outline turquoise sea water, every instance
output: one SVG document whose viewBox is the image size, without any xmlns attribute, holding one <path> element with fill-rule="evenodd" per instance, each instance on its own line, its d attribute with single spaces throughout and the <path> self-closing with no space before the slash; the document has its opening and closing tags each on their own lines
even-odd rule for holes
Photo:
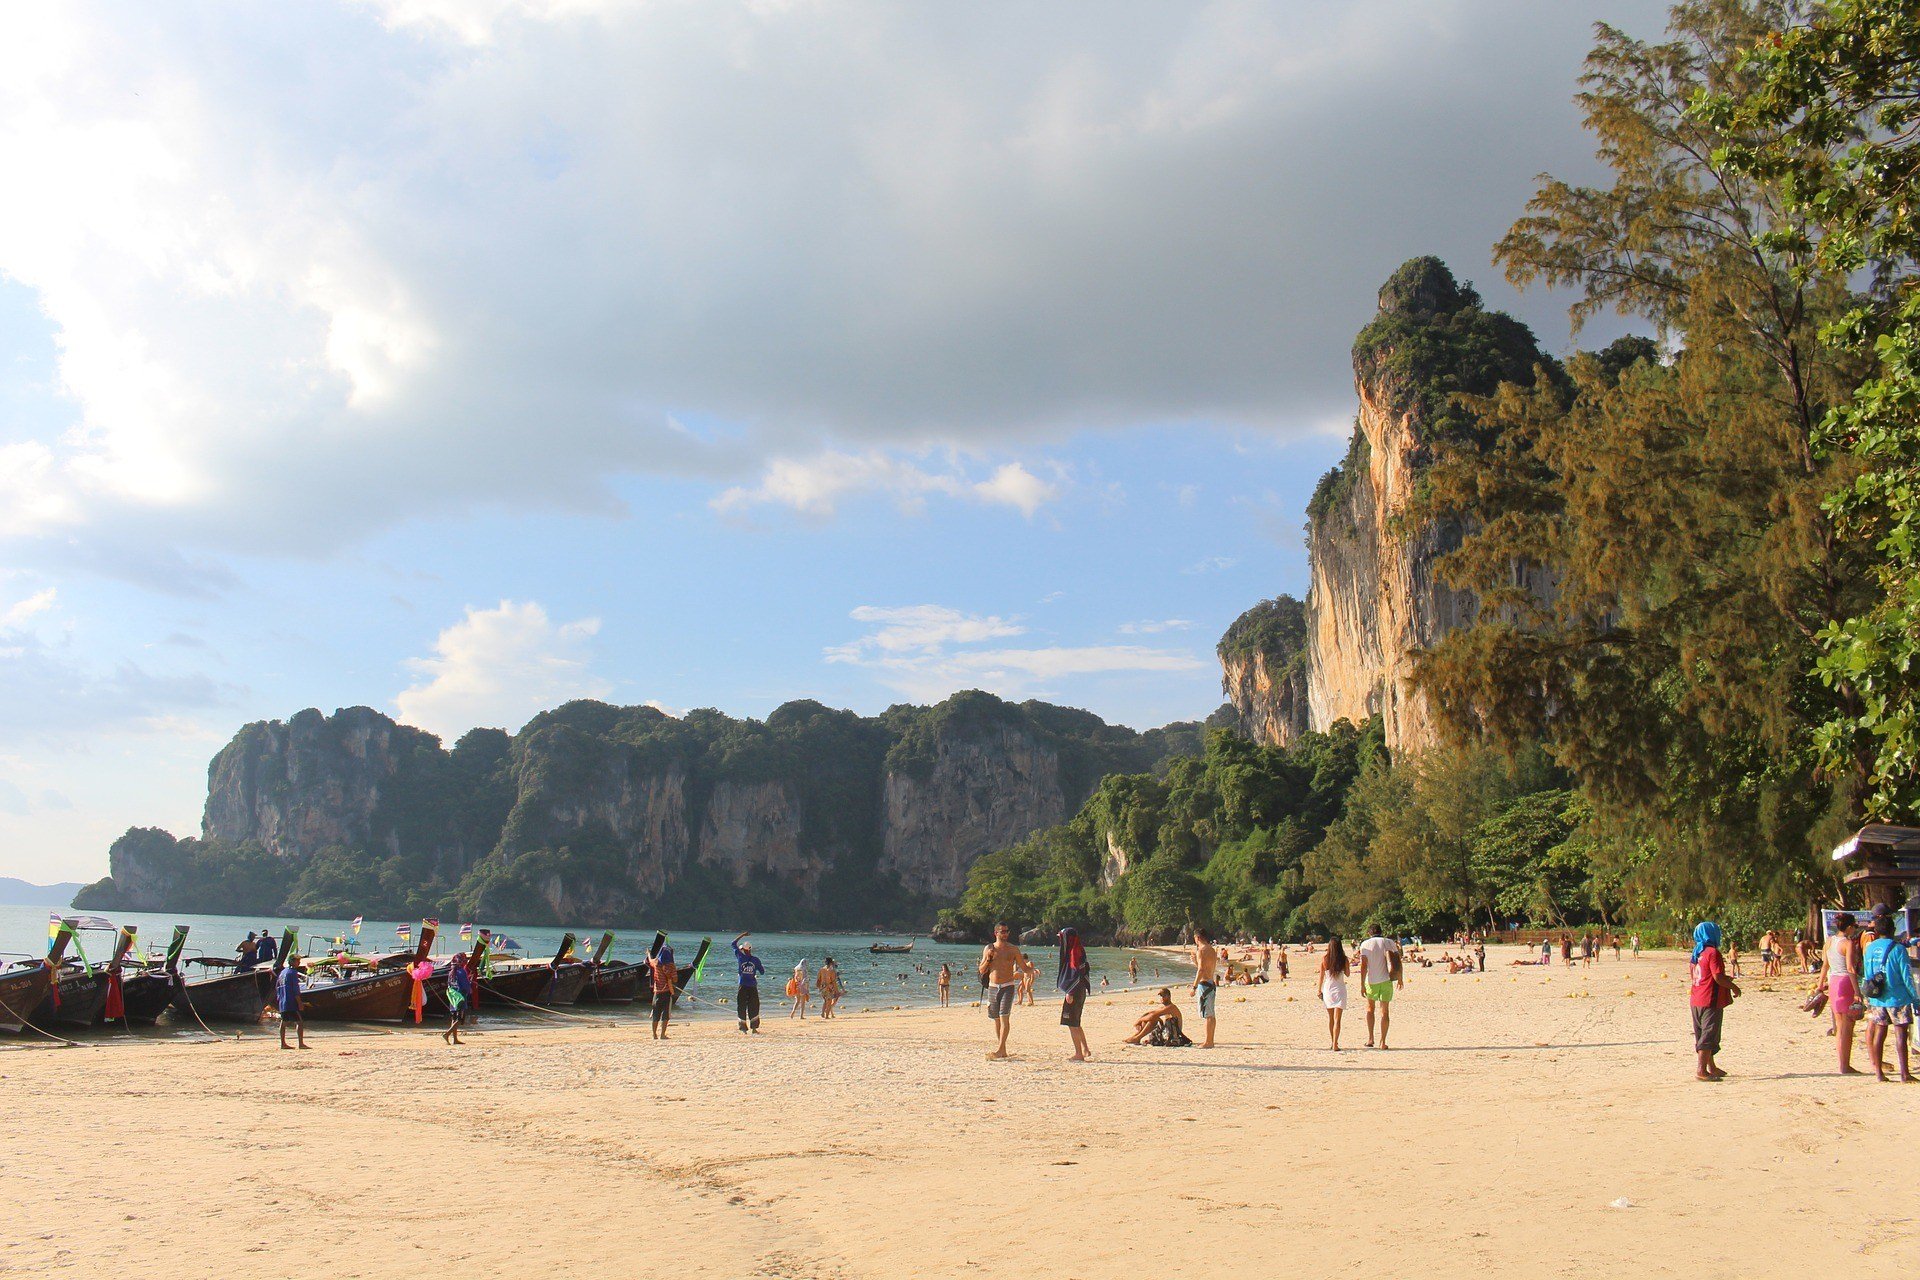
<svg viewBox="0 0 1920 1280">
<path fill-rule="evenodd" d="M 847 993 L 841 1008 L 848 1013 L 937 1003 L 937 973 L 943 961 L 953 968 L 952 999 L 958 1004 L 976 999 L 978 946 L 937 944 L 919 937 L 911 954 L 870 954 L 873 942 L 906 942 L 905 935 L 770 933 L 752 935 L 751 942 L 769 972 L 760 980 L 765 1016 L 785 1017 L 784 986 L 794 964 L 804 958 L 811 976 L 828 955 L 837 961 Z M 231 956 L 246 932 L 267 929 L 277 938 L 285 927 L 298 927 L 304 951 L 319 952 L 336 937 L 351 935 L 349 920 L 130 913 L 100 913 L 117 925 L 136 925 L 142 947 L 163 950 L 175 924 L 189 925 L 188 955 Z M 727 943 L 737 930 L 718 926 L 710 929 L 673 931 L 669 941 L 682 965 L 690 961 L 703 935 L 713 938 L 713 951 L 682 1012 L 690 1016 L 730 1016 L 737 975 Z M 0 906 L 0 957 L 8 959 L 45 953 L 48 908 Z M 1089 949 L 1096 992 L 1104 975 L 1115 989 L 1127 985 L 1126 964 L 1130 954 L 1139 959 L 1143 984 L 1162 970 L 1169 981 L 1176 977 L 1172 966 L 1156 955 L 1113 948 Z M 522 945 L 522 955 L 545 960 L 557 949 L 564 930 L 484 923 Z M 365 952 L 398 949 L 397 921 L 365 920 L 355 949 Z M 1027 949 L 1042 972 L 1035 998 L 1045 1004 L 1054 993 L 1055 950 L 1050 946 Z M 633 959 L 646 954 L 653 932 L 616 933 L 612 959 Z M 81 936 L 89 957 L 100 961 L 111 955 L 112 936 L 88 931 Z M 437 954 L 460 949 L 459 921 L 442 921 Z M 566 1012 L 592 1016 L 634 1016 L 629 1010 L 613 1013 L 582 1006 Z M 602 930 L 580 928 L 581 950 L 591 950 Z"/>
</svg>

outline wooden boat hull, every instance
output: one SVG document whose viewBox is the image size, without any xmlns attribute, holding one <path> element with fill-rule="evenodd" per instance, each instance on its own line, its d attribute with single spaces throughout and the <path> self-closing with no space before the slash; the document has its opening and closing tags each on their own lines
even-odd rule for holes
<svg viewBox="0 0 1920 1280">
<path fill-rule="evenodd" d="M 174 992 L 174 983 L 170 975 L 158 972 L 141 972 L 122 975 L 122 998 L 125 1012 L 124 1019 L 127 1023 L 152 1024 L 170 1006 Z M 99 1022 L 106 1023 L 104 1002 Z"/>
<path fill-rule="evenodd" d="M 301 999 L 303 1018 L 309 1021 L 412 1021 L 411 999 L 413 980 L 405 971 L 392 970 L 305 990 Z"/>
<path fill-rule="evenodd" d="M 107 997 L 107 976 L 104 970 L 64 970 L 36 1008 L 33 1020 L 37 1026 L 45 1027 L 55 1024 L 89 1028 L 99 1020 Z"/>
<path fill-rule="evenodd" d="M 181 1016 L 191 1020 L 196 1014 L 201 1021 L 256 1023 L 263 1018 L 272 990 L 273 975 L 269 970 L 258 969 L 243 973 L 232 973 L 179 984 L 172 993 L 171 1006 Z"/>
<path fill-rule="evenodd" d="M 577 999 L 577 1003 L 631 1003 L 638 995 L 641 983 L 649 976 L 647 966 L 637 962 L 598 965 L 591 969 Z"/>
<path fill-rule="evenodd" d="M 480 1005 L 484 1010 L 490 998 L 506 1009 L 525 1004 L 544 1006 L 571 1005 L 579 999 L 588 979 L 587 966 L 580 964 L 568 964 L 556 970 L 545 967 L 500 971 L 479 981 Z"/>
<path fill-rule="evenodd" d="M 32 969 L 26 968 L 0 975 L 0 1031 L 11 1033 L 22 1031 L 25 1023 L 31 1020 L 39 1025 L 33 1015 L 47 994 L 51 979 L 50 971 L 42 965 Z"/>
</svg>

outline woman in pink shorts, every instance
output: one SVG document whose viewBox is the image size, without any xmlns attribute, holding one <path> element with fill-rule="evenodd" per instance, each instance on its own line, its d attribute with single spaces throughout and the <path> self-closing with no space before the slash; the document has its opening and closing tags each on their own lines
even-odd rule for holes
<svg viewBox="0 0 1920 1280">
<path fill-rule="evenodd" d="M 1824 954 L 1824 966 L 1838 1052 L 1840 1074 L 1862 1074 L 1851 1065 L 1855 1024 L 1863 1011 L 1858 984 L 1861 962 L 1861 947 L 1858 940 L 1855 916 L 1841 912 L 1835 919 L 1835 929 L 1827 942 Z"/>
</svg>

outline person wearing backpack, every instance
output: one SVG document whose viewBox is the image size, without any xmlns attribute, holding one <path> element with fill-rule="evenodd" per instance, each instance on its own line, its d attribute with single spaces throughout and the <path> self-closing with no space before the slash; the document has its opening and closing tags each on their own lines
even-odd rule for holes
<svg viewBox="0 0 1920 1280">
<path fill-rule="evenodd" d="M 1868 1044 L 1878 1080 L 1886 1083 L 1885 1046 L 1890 1027 L 1894 1033 L 1900 1082 L 1914 1083 L 1909 1060 L 1911 1031 L 1920 999 L 1916 992 L 1912 970 L 1905 944 L 1896 937 L 1893 915 L 1883 912 L 1874 916 L 1874 939 L 1863 952 L 1861 990 L 1867 1006 Z"/>
</svg>

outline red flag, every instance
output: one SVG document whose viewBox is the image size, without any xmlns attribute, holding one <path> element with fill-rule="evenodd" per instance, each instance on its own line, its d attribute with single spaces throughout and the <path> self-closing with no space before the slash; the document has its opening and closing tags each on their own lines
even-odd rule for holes
<svg viewBox="0 0 1920 1280">
<path fill-rule="evenodd" d="M 125 1019 L 125 1010 L 122 983 L 118 971 L 109 970 L 108 975 L 108 987 L 103 1017 L 108 1021 Z"/>
</svg>

